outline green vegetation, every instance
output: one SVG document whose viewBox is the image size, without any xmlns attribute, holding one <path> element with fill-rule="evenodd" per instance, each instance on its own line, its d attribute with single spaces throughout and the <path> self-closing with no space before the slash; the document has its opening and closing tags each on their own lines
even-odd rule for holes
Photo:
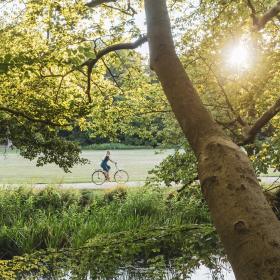
<svg viewBox="0 0 280 280">
<path fill-rule="evenodd" d="M 72 247 L 78 248 L 91 238 L 99 234 L 108 234 L 125 231 L 164 226 L 178 226 L 188 224 L 209 224 L 210 222 L 206 207 L 200 198 L 197 187 L 191 188 L 186 198 L 179 198 L 174 192 L 165 190 L 142 188 L 131 190 L 120 188 L 108 192 L 84 191 L 64 191 L 50 187 L 40 191 L 23 188 L 13 190 L 3 189 L 0 193 L 0 222 L 1 226 L 0 235 L 0 250 L 3 258 L 9 258 L 15 255 L 21 255 L 25 253 L 30 253 L 38 249 Z"/>
<path fill-rule="evenodd" d="M 161 274 L 166 272 L 167 265 L 166 261 L 170 260 L 175 268 L 178 264 L 178 272 L 188 274 L 202 262 L 213 268 L 223 254 L 208 215 L 208 210 L 200 196 L 198 186 L 189 188 L 182 196 L 169 189 L 160 189 L 142 188 L 131 190 L 121 187 L 104 192 L 88 191 L 64 191 L 51 187 L 40 191 L 23 188 L 11 190 L 0 190 L 0 221 L 1 225 L 0 234 L 0 246 L 1 258 L 8 259 L 15 257 L 10 261 L 1 261 L 0 272 L 2 276 L 7 274 L 7 279 L 14 279 L 15 275 L 25 275 L 32 272 L 41 275 L 50 273 L 63 274 L 70 270 L 75 274 L 84 275 L 91 271 L 93 279 L 98 276 L 108 277 L 117 273 L 118 268 L 130 265 L 141 265 L 137 261 L 142 261 L 142 265 L 154 267 L 152 273 Z M 29 253 L 20 258 L 15 256 L 21 256 L 25 253 Z"/>
<path fill-rule="evenodd" d="M 207 207 L 201 196 L 198 186 L 190 186 L 179 194 L 171 189 L 147 188 L 128 189 L 120 187 L 105 191 L 64 191 L 54 187 L 49 187 L 43 190 L 20 188 L 12 190 L 2 189 L 0 193 L 0 250 L 1 254 L 0 267 L 1 280 L 28 279 L 39 279 L 43 277 L 55 279 L 62 279 L 71 272 L 71 279 L 87 279 L 89 271 L 91 279 L 105 279 L 124 274 L 130 279 L 181 279 L 186 279 L 188 275 L 202 264 L 212 269 L 216 280 L 220 278 L 221 262 L 225 262 L 224 254 L 210 220 Z M 275 211 L 279 211 L 279 202 L 273 197 L 271 201 Z M 172 278 L 167 277 L 171 272 Z"/>
<path fill-rule="evenodd" d="M 1 280 L 30 279 L 62 279 L 97 279 L 121 279 L 140 280 L 156 279 L 160 280 L 165 279 L 187 279 L 192 272 L 203 264 L 211 269 L 215 280 L 220 278 L 221 268 L 225 263 L 225 259 L 214 231 L 211 226 L 203 225 L 183 225 L 185 226 L 165 227 L 159 227 L 145 230 L 141 229 L 107 235 L 106 234 L 100 235 L 90 241 L 85 245 L 77 249 L 69 249 L 57 250 L 49 249 L 20 257 L 16 257 L 12 260 L 6 261 L 0 261 L 0 265 Z"/>
<path fill-rule="evenodd" d="M 157 185 L 164 181 L 165 186 L 169 186 L 173 183 L 183 185 L 187 185 L 191 183 L 198 178 L 197 171 L 197 162 L 195 157 L 188 145 L 185 145 L 184 149 L 179 150 L 177 149 L 174 153 L 167 156 L 161 163 L 151 170 L 149 172 L 150 176 L 146 179 L 151 183 L 153 183 Z"/>
<path fill-rule="evenodd" d="M 102 144 L 117 142 L 155 147 L 159 144 L 184 149 L 185 153 L 177 151 L 154 168 L 163 158 L 142 150 L 119 154 L 114 152 L 113 158 L 119 162 L 119 167 L 127 170 L 132 181 L 144 180 L 148 170 L 152 168 L 151 179 L 155 185 L 163 181 L 168 185 L 176 182 L 187 186 L 196 176 L 198 159 L 204 192 L 214 219 L 220 220 L 224 228 L 218 229 L 223 241 L 230 237 L 237 248 L 230 245 L 227 249 L 231 260 L 237 259 L 234 268 L 251 254 L 237 244 L 246 242 L 246 235 L 232 235 L 232 221 L 238 221 L 244 214 L 253 237 L 259 237 L 266 225 L 260 223 L 273 213 L 256 220 L 255 211 L 270 209 L 257 201 L 258 193 L 249 189 L 255 187 L 256 179 L 249 167 L 239 168 L 240 156 L 227 161 L 228 153 L 219 148 L 209 156 L 203 156 L 222 135 L 216 124 L 227 134 L 225 144 L 229 140 L 245 149 L 258 175 L 280 170 L 280 161 L 279 36 L 279 23 L 275 16 L 280 13 L 274 1 L 179 1 L 73 0 L 15 1 L 3 0 L 0 11 L 0 144 L 12 143 L 23 157 L 33 162 L 24 161 L 15 151 L 0 160 L 0 183 L 40 183 L 89 182 L 92 171 L 99 167 L 104 151 L 92 153 L 88 148 L 100 149 L 129 148 L 120 144 Z M 152 223 L 165 227 L 165 233 L 172 228 L 184 228 L 185 223 L 194 223 L 191 213 L 186 211 L 190 202 L 177 198 L 167 208 L 164 194 L 142 193 L 143 199 L 153 198 L 153 203 L 140 200 L 139 205 L 150 205 L 141 218 L 125 209 L 138 201 L 138 196 L 123 192 L 88 198 L 88 202 L 83 205 L 84 194 L 63 194 L 53 189 L 35 193 L 23 190 L 3 191 L 2 220 L 1 232 L 7 256 L 12 256 L 13 252 L 30 252 L 35 248 L 69 247 L 77 248 L 92 236 L 117 233 L 122 230 L 132 232 L 141 227 L 150 227 Z M 177 60 L 172 42 L 163 44 L 152 35 L 158 17 L 142 18 L 144 1 L 148 12 L 155 10 L 166 2 L 169 10 L 174 40 L 179 56 Z M 135 49 L 147 42 L 145 20 L 149 29 L 150 62 L 160 78 L 162 86 L 153 72 L 148 69 L 146 57 Z M 269 255 L 271 244 L 264 239 L 262 246 L 266 249 L 257 254 L 253 250 L 250 259 Z M 188 139 L 196 153 L 196 160 L 174 117 L 173 111 L 183 128 Z M 159 36 L 165 43 L 164 37 L 170 32 L 168 23 Z M 240 206 L 240 214 L 228 203 L 220 203 L 220 199 Z M 184 67 L 188 78 L 180 88 L 179 78 L 185 77 Z M 261 259 L 269 272 L 272 262 Z M 236 192 L 221 191 L 228 187 Z M 219 177 L 224 169 L 228 175 Z M 206 113 L 207 108 L 216 123 Z M 242 195 L 239 186 L 248 195 Z M 253 271 L 257 267 L 260 261 L 256 261 Z M 202 103 L 192 102 L 201 98 Z M 153 47 L 153 41 L 161 47 Z M 173 77 L 179 69 L 182 73 Z M 65 175 L 61 170 L 73 173 Z M 83 144 L 86 151 L 81 154 Z M 240 258 L 236 253 L 240 248 Z M 131 244 L 131 257 L 134 252 Z M 174 67 L 181 60 L 181 65 Z"/>
</svg>

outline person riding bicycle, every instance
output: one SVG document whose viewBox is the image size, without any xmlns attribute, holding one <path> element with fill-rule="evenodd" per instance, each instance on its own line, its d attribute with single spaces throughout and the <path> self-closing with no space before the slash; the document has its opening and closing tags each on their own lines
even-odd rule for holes
<svg viewBox="0 0 280 280">
<path fill-rule="evenodd" d="M 110 151 L 107 151 L 105 158 L 102 160 L 101 165 L 102 168 L 104 172 L 105 176 L 108 181 L 110 181 L 109 172 L 111 167 L 108 165 L 108 161 L 110 161 L 115 164 L 117 164 L 116 162 L 110 159 Z"/>
</svg>

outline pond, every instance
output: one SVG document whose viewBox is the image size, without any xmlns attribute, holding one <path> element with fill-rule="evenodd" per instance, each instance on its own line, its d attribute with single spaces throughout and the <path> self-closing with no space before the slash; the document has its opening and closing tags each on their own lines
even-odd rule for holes
<svg viewBox="0 0 280 280">
<path fill-rule="evenodd" d="M 90 241 L 84 247 L 73 249 L 66 249 L 56 250 L 52 249 L 37 251 L 31 254 L 15 257 L 10 260 L 4 260 L 0 261 L 0 274 L 3 280 L 9 280 L 13 279 L 22 280 L 28 279 L 41 280 L 75 280 L 73 279 L 90 280 L 96 279 L 103 280 L 124 280 L 128 279 L 133 280 L 164 279 L 162 280 L 181 279 L 201 280 L 214 279 L 220 279 L 233 280 L 235 279 L 224 256 L 217 254 L 222 253 L 215 237 L 211 237 L 213 232 L 210 228 L 190 226 L 184 226 L 184 227 L 173 229 L 162 228 L 153 232 L 139 232 L 126 234 L 120 233 L 97 237 Z"/>
<path fill-rule="evenodd" d="M 66 264 L 75 263 L 76 261 L 64 259 L 55 263 L 49 262 L 42 266 L 39 259 L 33 263 L 26 262 L 23 266 L 23 259 L 19 259 L 14 262 L 14 266 L 11 271 L 2 272 L 1 280 L 9 280 L 13 279 L 22 280 L 28 279 L 39 280 L 72 280 L 76 279 L 85 280 L 91 280 L 95 279 L 102 280 L 149 280 L 153 279 L 172 280 L 186 279 L 195 280 L 207 280 L 216 279 L 235 280 L 234 275 L 230 268 L 229 264 L 220 262 L 215 268 L 211 269 L 201 264 L 197 269 L 189 269 L 187 265 L 177 264 L 175 259 L 165 262 L 156 261 L 149 264 L 143 260 L 133 264 L 127 264 L 126 266 L 112 269 L 110 267 L 107 272 L 98 271 L 97 267 L 93 267 L 87 266 L 81 261 L 78 266 L 74 264 L 72 270 L 66 268 Z M 53 256 L 49 256 L 50 261 Z"/>
</svg>

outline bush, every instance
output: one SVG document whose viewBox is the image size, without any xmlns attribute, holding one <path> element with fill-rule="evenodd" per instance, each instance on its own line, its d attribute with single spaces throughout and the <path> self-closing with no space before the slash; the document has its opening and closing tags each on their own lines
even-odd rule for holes
<svg viewBox="0 0 280 280">
<path fill-rule="evenodd" d="M 120 187 L 101 193 L 89 190 L 83 191 L 62 190 L 53 186 L 42 190 L 35 190 L 23 188 L 0 191 L 0 257 L 9 258 L 16 254 L 19 255 L 32 252 L 39 249 L 72 247 L 76 248 L 84 245 L 86 241 L 100 234 L 111 234 L 125 231 L 140 230 L 151 227 L 172 226 L 180 226 L 191 222 L 200 223 L 209 223 L 209 219 L 207 209 L 203 203 L 197 189 L 189 190 L 183 196 L 176 193 L 168 194 L 165 188 L 138 188 L 128 189 Z"/>
<path fill-rule="evenodd" d="M 48 186 L 48 187 L 40 191 L 33 195 L 34 204 L 34 208 L 39 209 L 48 209 L 59 210 L 65 208 L 67 208 L 73 205 L 77 205 L 80 203 L 81 197 L 81 193 L 75 190 L 61 190 L 54 186 Z"/>
<path fill-rule="evenodd" d="M 126 202 L 122 205 L 121 209 L 122 213 L 125 217 L 134 216 L 132 215 L 139 216 L 144 216 L 149 217 L 154 216 L 158 216 L 159 214 L 164 212 L 164 205 L 163 194 L 162 192 L 158 192 L 148 188 L 140 188 L 129 193 Z"/>
<path fill-rule="evenodd" d="M 106 191 L 104 195 L 104 201 L 108 203 L 115 201 L 124 201 L 126 199 L 127 195 L 127 189 L 125 187 L 119 186 L 117 187 Z"/>
<path fill-rule="evenodd" d="M 93 203 L 95 198 L 96 198 L 93 193 L 92 191 L 88 190 L 81 190 L 79 201 L 79 205 L 82 207 L 88 206 L 92 204 Z"/>
<path fill-rule="evenodd" d="M 147 183 L 151 185 L 156 184 L 163 182 L 166 186 L 170 186 L 173 184 L 181 184 L 185 185 L 189 184 L 194 181 L 197 177 L 197 163 L 194 155 L 192 151 L 188 148 L 186 148 L 185 151 L 176 150 L 174 154 L 170 155 L 164 159 L 161 163 L 149 172 L 150 175 L 147 180 Z"/>
</svg>

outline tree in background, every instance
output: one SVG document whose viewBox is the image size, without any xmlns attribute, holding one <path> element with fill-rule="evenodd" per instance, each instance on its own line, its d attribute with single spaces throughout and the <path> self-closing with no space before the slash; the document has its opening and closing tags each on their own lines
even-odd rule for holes
<svg viewBox="0 0 280 280">
<path fill-rule="evenodd" d="M 67 171 L 75 164 L 87 162 L 80 158 L 78 145 L 60 136 L 66 132 L 75 129 L 89 132 L 91 138 L 99 137 L 113 140 L 122 135 L 152 139 L 161 121 L 157 118 L 149 117 L 167 109 L 167 104 L 159 90 L 159 84 L 150 84 L 150 76 L 146 66 L 141 65 L 141 56 L 133 50 L 145 42 L 147 38 L 129 22 L 122 26 L 123 16 L 117 25 L 105 23 L 104 18 L 112 19 L 120 13 L 111 9 L 100 10 L 100 18 L 94 19 L 90 9 L 81 1 L 64 1 L 57 3 L 50 1 L 42 3 L 18 1 L 14 3 L 3 1 L 2 12 L 6 17 L 0 22 L 2 43 L 1 48 L 0 76 L 1 82 L 1 105 L 0 112 L 1 138 L 3 142 L 9 138 L 24 157 L 31 159 L 37 158 L 37 165 L 54 162 Z"/>
</svg>

